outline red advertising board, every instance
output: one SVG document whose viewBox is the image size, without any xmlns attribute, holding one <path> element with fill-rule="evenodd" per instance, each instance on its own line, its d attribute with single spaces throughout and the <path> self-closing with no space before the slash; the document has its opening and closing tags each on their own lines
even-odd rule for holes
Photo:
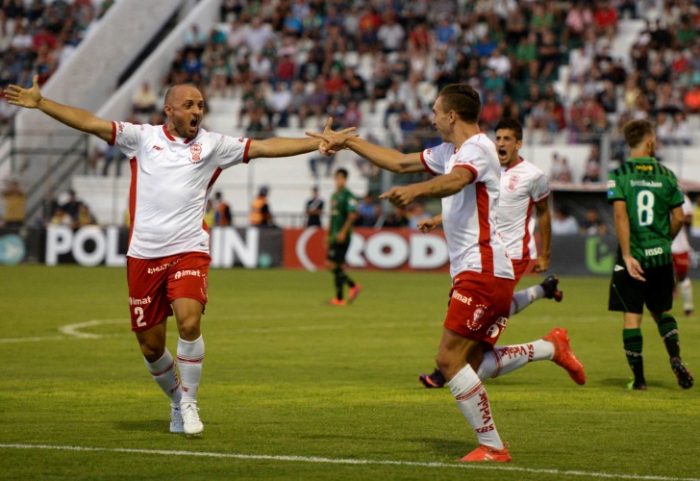
<svg viewBox="0 0 700 481">
<path fill-rule="evenodd" d="M 383 270 L 448 271 L 448 254 L 444 235 L 440 230 L 427 234 L 408 229 L 385 229 L 357 228 L 353 231 L 352 239 L 346 258 L 347 264 L 350 268 Z M 285 229 L 283 236 L 283 266 L 287 268 L 303 268 L 309 270 L 316 270 L 324 267 L 326 255 L 326 231 L 313 227 L 304 229 Z"/>
</svg>

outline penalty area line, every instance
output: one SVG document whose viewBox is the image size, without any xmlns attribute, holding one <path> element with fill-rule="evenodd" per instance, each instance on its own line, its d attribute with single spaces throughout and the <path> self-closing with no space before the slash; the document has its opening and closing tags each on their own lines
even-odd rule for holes
<svg viewBox="0 0 700 481">
<path fill-rule="evenodd" d="M 318 464 L 386 466 L 474 470 L 538 474 L 546 474 L 563 478 L 572 477 L 603 479 L 618 479 L 640 481 L 700 481 L 700 478 L 695 478 L 599 472 L 592 471 L 532 468 L 498 464 L 477 464 L 434 462 L 420 462 L 393 460 L 356 459 L 352 458 L 331 458 L 312 456 L 252 454 L 177 450 L 166 450 L 127 448 L 115 448 L 61 445 L 24 444 L 0 443 L 0 449 L 13 450 L 43 450 L 85 452 L 96 452 L 172 456 L 259 461 L 292 462 Z"/>
</svg>

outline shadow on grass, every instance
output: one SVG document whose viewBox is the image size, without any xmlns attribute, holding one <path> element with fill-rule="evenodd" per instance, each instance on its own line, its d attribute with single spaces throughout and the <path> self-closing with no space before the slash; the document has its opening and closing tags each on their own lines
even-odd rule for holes
<svg viewBox="0 0 700 481">
<path fill-rule="evenodd" d="M 617 387 L 621 390 L 627 390 L 627 386 L 631 379 L 629 378 L 605 378 L 595 380 L 594 384 L 611 387 Z M 657 388 L 666 388 L 666 385 L 658 381 L 647 381 L 647 386 Z"/>
</svg>

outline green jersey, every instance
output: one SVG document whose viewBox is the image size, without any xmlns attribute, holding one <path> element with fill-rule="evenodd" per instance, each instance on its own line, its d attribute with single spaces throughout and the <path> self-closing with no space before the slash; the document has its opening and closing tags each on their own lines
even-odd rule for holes
<svg viewBox="0 0 700 481">
<path fill-rule="evenodd" d="M 357 199 L 348 189 L 344 188 L 342 190 L 334 192 L 331 198 L 331 216 L 329 237 L 330 242 L 335 242 L 335 237 L 342 228 L 350 214 L 356 211 L 357 205 Z M 350 241 L 352 231 L 352 227 L 348 232 L 346 242 Z"/>
<path fill-rule="evenodd" d="M 607 197 L 610 203 L 619 200 L 625 201 L 630 225 L 630 243 L 632 256 L 640 262 L 643 267 L 654 267 L 670 264 L 672 260 L 671 252 L 670 213 L 672 209 L 683 204 L 684 198 L 678 186 L 674 173 L 651 157 L 631 158 L 609 175 Z"/>
</svg>

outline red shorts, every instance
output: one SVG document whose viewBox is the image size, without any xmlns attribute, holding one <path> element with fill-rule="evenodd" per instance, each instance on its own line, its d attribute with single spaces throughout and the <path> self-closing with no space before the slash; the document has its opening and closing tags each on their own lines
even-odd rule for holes
<svg viewBox="0 0 700 481">
<path fill-rule="evenodd" d="M 513 266 L 515 277 L 515 283 L 517 284 L 523 276 L 527 273 L 531 272 L 530 264 L 532 263 L 532 259 L 512 259 L 511 261 Z"/>
<path fill-rule="evenodd" d="M 453 281 L 447 315 L 444 323 L 444 327 L 468 339 L 483 342 L 494 345 L 505 328 L 509 315 L 515 281 L 510 279 L 506 279 L 487 274 L 466 271 L 457 275 Z"/>
<path fill-rule="evenodd" d="M 690 256 L 688 252 L 682 252 L 684 253 L 672 254 L 674 270 L 677 279 L 681 280 L 685 279 L 688 275 L 690 264 Z"/>
<path fill-rule="evenodd" d="M 173 314 L 170 304 L 177 298 L 190 298 L 199 301 L 202 305 L 206 305 L 207 299 L 207 277 L 211 259 L 208 254 L 199 252 L 190 252 L 154 259 L 143 259 L 127 257 L 127 277 L 132 331 L 138 332 L 147 330 L 162 322 L 169 316 Z"/>
</svg>

